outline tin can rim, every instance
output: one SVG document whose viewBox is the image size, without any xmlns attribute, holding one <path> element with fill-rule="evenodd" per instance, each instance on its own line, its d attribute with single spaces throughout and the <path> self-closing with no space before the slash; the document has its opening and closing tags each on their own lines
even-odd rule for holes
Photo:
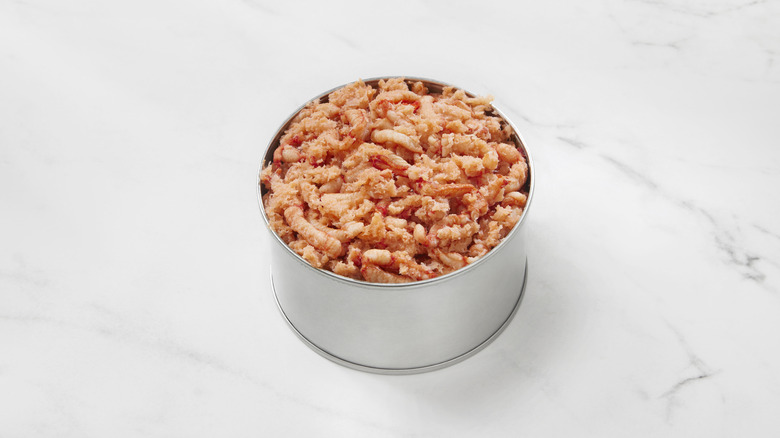
<svg viewBox="0 0 780 438">
<path fill-rule="evenodd" d="M 337 90 L 354 82 L 349 82 L 330 89 L 307 101 L 290 114 L 282 123 L 271 138 L 263 152 L 256 175 L 256 195 L 261 215 L 267 229 L 277 242 L 301 264 L 307 269 L 312 269 L 322 276 L 342 283 L 360 287 L 381 290 L 413 289 L 427 286 L 446 281 L 466 274 L 477 266 L 486 263 L 518 233 L 526 218 L 534 195 L 536 175 L 533 160 L 524 140 L 516 126 L 504 113 L 499 107 L 492 103 L 493 112 L 512 128 L 516 145 L 520 147 L 526 159 L 528 167 L 527 185 L 528 189 L 527 201 L 520 218 L 508 235 L 504 237 L 500 243 L 475 261 L 450 273 L 429 279 L 416 281 L 408 283 L 375 283 L 349 278 L 324 269 L 315 268 L 288 246 L 270 226 L 264 207 L 262 199 L 262 182 L 259 178 L 269 152 L 277 147 L 280 136 L 288 127 L 294 117 L 310 103 L 319 101 L 324 97 Z M 433 85 L 437 87 L 452 87 L 463 90 L 470 98 L 476 95 L 460 87 L 436 80 L 427 78 L 407 76 L 381 76 L 361 80 L 367 83 L 401 77 L 408 83 L 423 82 L 426 86 Z"/>
</svg>

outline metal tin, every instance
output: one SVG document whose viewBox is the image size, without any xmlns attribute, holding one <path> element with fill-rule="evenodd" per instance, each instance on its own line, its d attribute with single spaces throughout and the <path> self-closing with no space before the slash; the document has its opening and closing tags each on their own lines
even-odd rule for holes
<svg viewBox="0 0 780 438">
<path fill-rule="evenodd" d="M 294 252 L 270 229 L 261 198 L 264 190 L 258 176 L 257 194 L 262 217 L 271 236 L 271 282 L 276 301 L 283 316 L 295 333 L 316 352 L 333 361 L 351 368 L 383 374 L 409 374 L 429 371 L 449 366 L 475 354 L 497 337 L 510 322 L 521 303 L 527 278 L 527 261 L 524 231 L 527 213 L 533 197 L 535 177 L 533 162 L 516 127 L 495 105 L 493 112 L 511 126 L 514 132 L 512 139 L 527 159 L 529 169 L 526 185 L 528 192 L 527 204 L 519 222 L 500 244 L 475 262 L 451 273 L 431 279 L 406 284 L 378 284 L 355 280 L 313 267 Z M 267 147 L 260 168 L 270 161 L 281 137 L 303 105 L 284 122 Z M 422 81 L 432 93 L 439 93 L 446 84 L 429 79 L 407 78 L 407 83 Z M 363 81 L 375 87 L 382 77 Z M 315 98 L 321 101 L 337 87 Z"/>
</svg>

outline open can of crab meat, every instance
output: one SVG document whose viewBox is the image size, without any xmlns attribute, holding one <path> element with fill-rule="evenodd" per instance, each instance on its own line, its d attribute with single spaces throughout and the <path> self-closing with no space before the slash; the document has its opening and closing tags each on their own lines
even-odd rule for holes
<svg viewBox="0 0 780 438">
<path fill-rule="evenodd" d="M 526 147 L 515 126 L 494 105 L 492 113 L 505 121 L 513 130 L 511 139 L 527 160 L 528 174 L 524 189 L 527 193 L 527 202 L 520 220 L 502 242 L 476 261 L 451 273 L 426 280 L 399 284 L 381 284 L 355 280 L 313 267 L 290 248 L 270 227 L 262 200 L 265 190 L 258 179 L 257 194 L 262 217 L 271 236 L 271 286 L 281 314 L 300 339 L 319 354 L 342 365 L 359 370 L 384 374 L 409 374 L 430 371 L 448 366 L 470 357 L 485 347 L 507 327 L 521 303 L 528 274 L 524 231 L 528 209 L 533 198 L 535 175 L 533 163 Z M 301 107 L 285 121 L 270 142 L 259 169 L 273 160 L 273 154 L 282 137 Z M 447 84 L 429 79 L 407 78 L 409 84 L 420 81 L 433 93 L 440 93 Z M 322 102 L 338 87 L 314 98 Z M 363 81 L 376 88 L 380 77 Z"/>
</svg>

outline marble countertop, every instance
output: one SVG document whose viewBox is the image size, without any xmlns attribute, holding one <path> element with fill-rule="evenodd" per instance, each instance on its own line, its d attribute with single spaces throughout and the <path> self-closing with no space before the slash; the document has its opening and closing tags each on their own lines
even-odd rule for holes
<svg viewBox="0 0 780 438">
<path fill-rule="evenodd" d="M 780 431 L 780 143 L 780 2 L 756 0 L 607 0 L 596 2 L 479 2 L 471 5 L 426 1 L 402 3 L 139 0 L 131 2 L 0 0 L 0 437 L 57 437 L 336 436 L 340 437 L 517 436 L 777 436 Z M 536 197 L 528 217 L 529 277 L 525 301 L 508 329 L 483 352 L 451 368 L 414 376 L 381 376 L 350 370 L 319 357 L 295 337 L 276 310 L 269 282 L 269 241 L 255 200 L 256 169 L 266 142 L 291 111 L 320 92 L 357 79 L 387 75 L 429 76 L 493 97 L 520 129 L 533 154 L 538 172 Z"/>
</svg>

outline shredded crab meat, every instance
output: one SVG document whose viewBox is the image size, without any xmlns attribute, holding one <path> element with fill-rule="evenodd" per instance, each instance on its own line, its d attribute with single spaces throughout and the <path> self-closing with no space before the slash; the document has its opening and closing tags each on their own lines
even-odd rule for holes
<svg viewBox="0 0 780 438">
<path fill-rule="evenodd" d="M 528 166 L 524 155 L 513 142 L 511 128 L 492 112 L 491 97 L 469 97 L 464 91 L 445 86 L 441 94 L 431 94 L 423 83 L 396 78 L 380 81 L 375 89 L 359 80 L 331 93 L 324 102 L 312 102 L 297 114 L 275 149 L 272 160 L 264 165 L 259 178 L 264 187 L 263 204 L 272 230 L 310 265 L 361 281 L 388 283 L 404 283 L 437 277 L 461 268 L 483 256 L 502 241 L 519 221 L 527 201 Z"/>
</svg>

